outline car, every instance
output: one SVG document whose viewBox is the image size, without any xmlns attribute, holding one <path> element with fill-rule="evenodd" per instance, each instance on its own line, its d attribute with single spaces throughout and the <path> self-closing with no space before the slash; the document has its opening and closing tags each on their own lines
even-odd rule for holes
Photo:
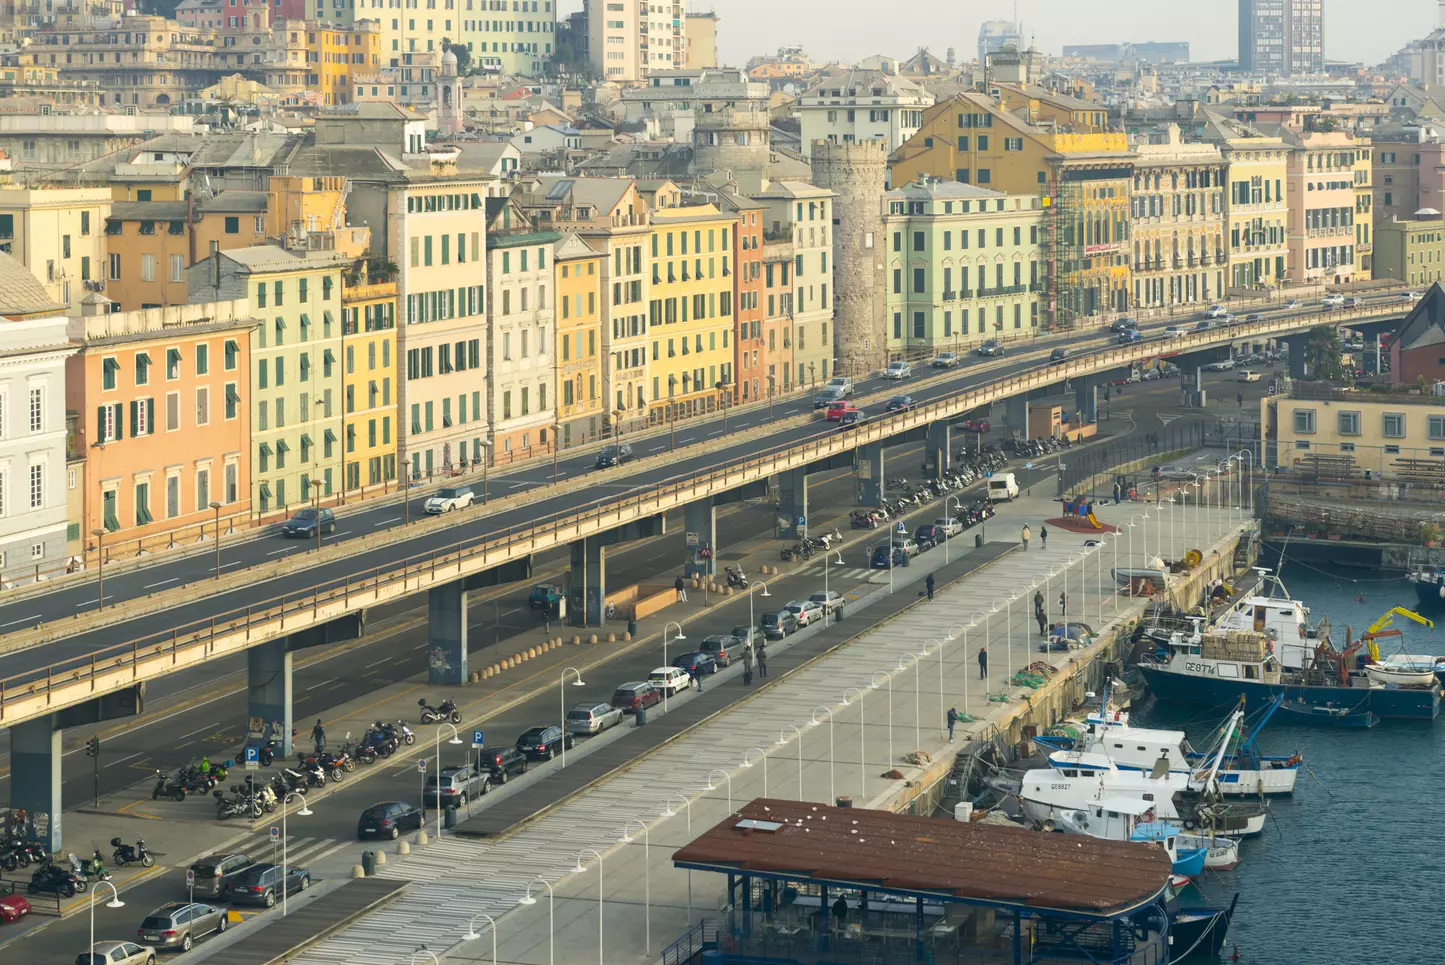
<svg viewBox="0 0 1445 965">
<path fill-rule="evenodd" d="M 1413 302 L 1419 300 L 1423 297 L 1421 292 L 1413 291 L 1408 291 L 1400 294 L 1400 300 Z"/>
<path fill-rule="evenodd" d="M 955 518 L 951 517 L 940 517 L 933 520 L 933 525 L 943 529 L 949 538 L 960 535 L 964 530 L 963 524 Z"/>
<path fill-rule="evenodd" d="M 564 723 L 565 728 L 570 734 L 594 735 L 621 723 L 624 716 L 623 710 L 608 703 L 590 702 L 576 705 L 567 711 Z"/>
<path fill-rule="evenodd" d="M 815 393 L 813 400 L 813 409 L 825 409 L 835 403 L 844 399 L 847 395 L 842 390 L 834 388 L 825 388 Z"/>
<path fill-rule="evenodd" d="M 528 609 L 550 612 L 564 595 L 561 586 L 555 584 L 544 583 L 534 585 L 528 594 Z"/>
<path fill-rule="evenodd" d="M 1297 310 L 1303 308 L 1303 302 L 1295 298 L 1291 298 L 1284 301 L 1282 308 L 1286 310 Z"/>
<path fill-rule="evenodd" d="M 784 608 L 793 614 L 800 628 L 809 626 L 815 620 L 821 620 L 823 614 L 821 605 L 810 600 L 789 602 Z"/>
<path fill-rule="evenodd" d="M 1322 298 L 1321 303 L 1324 308 L 1329 309 L 1344 308 L 1345 301 L 1344 296 L 1337 294 L 1328 294 Z"/>
<path fill-rule="evenodd" d="M 1213 330 L 1219 326 L 1220 322 L 1215 319 L 1205 319 L 1197 322 L 1194 327 L 1194 331 L 1199 332 L 1205 332 Z"/>
<path fill-rule="evenodd" d="M 1216 304 L 1209 307 L 1205 312 L 1206 317 L 1210 319 L 1222 318 L 1228 314 L 1228 310 L 1224 306 Z"/>
<path fill-rule="evenodd" d="M 396 839 L 402 832 L 421 828 L 425 819 L 423 809 L 401 801 L 378 802 L 364 810 L 358 818 L 357 836 L 360 841 L 369 838 Z M 225 893 L 228 898 L 251 877 L 256 870 L 275 867 L 264 863 L 258 863 L 235 877 L 227 887 Z M 249 888 L 256 886 L 254 882 L 243 886 Z"/>
<path fill-rule="evenodd" d="M 1261 377 L 1261 373 L 1251 370 L 1246 369 L 1239 372 L 1238 381 L 1242 383 L 1251 383 L 1260 381 Z"/>
<path fill-rule="evenodd" d="M 808 602 L 817 604 L 825 615 L 830 615 L 836 620 L 842 620 L 845 603 L 845 599 L 842 594 L 836 591 L 817 591 L 811 595 Z"/>
<path fill-rule="evenodd" d="M 795 632 L 800 628 L 797 618 L 791 611 L 784 610 L 763 614 L 761 618 L 761 628 L 765 638 L 769 640 L 780 640 Z"/>
<path fill-rule="evenodd" d="M 15 894 L 7 894 L 0 897 L 0 923 L 16 922 L 25 916 L 31 913 L 32 909 L 28 901 L 23 895 Z"/>
<path fill-rule="evenodd" d="M 190 952 L 197 939 L 211 934 L 224 932 L 227 925 L 227 914 L 224 910 L 205 904 L 176 901 L 168 903 L 153 911 L 144 918 L 137 932 L 138 939 L 159 949 L 177 949 Z"/>
<path fill-rule="evenodd" d="M 839 400 L 829 405 L 824 413 L 828 421 L 841 421 L 847 413 L 860 411 L 854 403 L 844 400 Z"/>
<path fill-rule="evenodd" d="M 1071 351 L 1067 348 L 1056 348 L 1051 352 L 1048 360 L 1049 364 L 1056 364 L 1061 363 L 1067 360 L 1071 357 Z"/>
<path fill-rule="evenodd" d="M 758 628 L 750 626 L 735 626 L 731 632 L 733 637 L 746 646 L 750 645 L 754 648 L 762 642 L 763 638 L 761 631 Z"/>
<path fill-rule="evenodd" d="M 1110 327 L 1110 331 L 1117 333 L 1121 333 L 1127 331 L 1137 329 L 1137 320 L 1131 317 L 1123 317 L 1113 322 Z"/>
<path fill-rule="evenodd" d="M 899 411 L 911 411 L 917 404 L 916 400 L 910 395 L 900 395 L 890 398 L 887 402 L 885 406 L 886 411 L 890 412 Z"/>
<path fill-rule="evenodd" d="M 477 766 L 489 773 L 493 781 L 500 784 L 506 784 L 512 776 L 520 776 L 528 771 L 528 760 L 513 744 L 497 747 L 485 747 L 478 749 L 476 758 Z"/>
<path fill-rule="evenodd" d="M 321 531 L 326 534 L 334 533 L 336 526 L 333 509 L 307 507 L 299 510 L 282 524 L 281 535 L 287 538 L 312 538 L 317 535 L 318 517 Z"/>
<path fill-rule="evenodd" d="M 665 696 L 672 697 L 693 687 L 693 678 L 682 668 L 673 666 L 655 668 L 649 675 L 649 682 Z"/>
<path fill-rule="evenodd" d="M 1264 316 L 1260 313 L 1251 313 L 1245 316 L 1244 321 L 1247 325 L 1264 321 Z"/>
<path fill-rule="evenodd" d="M 698 649 L 713 658 L 722 667 L 730 666 L 733 660 L 741 658 L 745 643 L 731 634 L 716 634 L 705 637 Z"/>
<path fill-rule="evenodd" d="M 909 562 L 909 557 L 902 547 L 888 544 L 880 544 L 874 547 L 870 559 L 870 569 L 889 569 L 893 567 L 906 567 Z"/>
<path fill-rule="evenodd" d="M 1351 296 L 1345 298 L 1341 307 L 1346 308 L 1357 308 L 1363 306 L 1363 300 L 1359 297 L 1355 296 Z"/>
<path fill-rule="evenodd" d="M 1234 361 L 1231 359 L 1224 359 L 1209 363 L 1205 367 L 1206 371 L 1222 372 L 1234 369 Z"/>
<path fill-rule="evenodd" d="M 560 726 L 553 724 L 537 724 L 522 733 L 515 742 L 517 750 L 530 758 L 550 760 L 563 748 L 571 749 L 574 744 L 573 735 L 566 733 Z"/>
<path fill-rule="evenodd" d="M 909 557 L 917 556 L 921 552 L 921 548 L 916 541 L 905 536 L 898 536 L 893 541 L 894 545 L 903 549 Z"/>
<path fill-rule="evenodd" d="M 223 895 L 226 885 L 237 875 L 243 872 L 256 863 L 248 854 L 241 852 L 221 852 L 206 856 L 193 863 L 190 867 L 193 883 L 190 890 L 191 896 L 218 899 Z"/>
<path fill-rule="evenodd" d="M 432 806 L 442 808 L 449 806 L 464 808 L 468 801 L 478 799 L 490 790 L 491 776 L 489 772 L 468 764 L 441 768 L 440 772 L 427 775 L 422 796 L 422 807 Z"/>
<path fill-rule="evenodd" d="M 598 453 L 595 463 L 595 468 L 602 469 L 614 467 L 622 465 L 633 460 L 634 456 L 633 447 L 628 443 L 604 446 Z"/>
<path fill-rule="evenodd" d="M 445 487 L 439 490 L 424 503 L 424 511 L 429 514 L 440 514 L 472 506 L 475 501 L 475 494 L 470 486 L 457 486 L 455 487 Z"/>
<path fill-rule="evenodd" d="M 1116 337 L 1117 344 L 1131 344 L 1141 342 L 1145 339 L 1140 332 L 1134 329 L 1127 329 L 1120 332 Z"/>
<path fill-rule="evenodd" d="M 133 942 L 116 941 L 93 942 L 89 951 L 77 955 L 74 965 L 156 965 L 156 950 L 149 946 L 143 946 Z"/>
<path fill-rule="evenodd" d="M 236 878 L 227 888 L 226 899 L 233 904 L 257 904 L 269 908 L 275 905 L 283 893 L 287 895 L 306 890 L 310 885 L 310 873 L 306 868 L 286 867 L 284 877 L 281 866 L 269 863 L 259 863 Z M 421 826 L 422 816 L 420 809 L 412 808 L 414 825 L 418 830 Z M 397 837 L 397 829 L 393 825 L 391 833 L 380 836 Z"/>
<path fill-rule="evenodd" d="M 662 697 L 648 681 L 635 681 L 622 684 L 618 687 L 610 701 L 612 705 L 620 708 L 626 712 L 636 712 L 660 703 Z"/>
<path fill-rule="evenodd" d="M 1177 338 L 1184 337 L 1187 333 L 1186 327 L 1178 326 L 1169 326 L 1164 330 L 1163 337 L 1168 338 Z"/>
<path fill-rule="evenodd" d="M 851 394 L 854 390 L 855 386 L 852 378 L 845 376 L 834 376 L 826 383 L 825 388 L 839 390 L 845 395 Z"/>
<path fill-rule="evenodd" d="M 930 523 L 921 525 L 916 528 L 913 535 L 913 539 L 919 546 L 921 550 L 932 549 L 949 538 L 945 530 Z"/>
<path fill-rule="evenodd" d="M 981 420 L 967 419 L 955 424 L 953 428 L 958 431 L 978 433 L 982 434 L 990 431 L 990 423 L 986 420 Z"/>
<path fill-rule="evenodd" d="M 1003 342 L 998 339 L 988 339 L 981 343 L 974 351 L 980 356 L 997 358 L 1005 356 L 1005 347 Z"/>
<path fill-rule="evenodd" d="M 1180 466 L 1171 464 L 1167 464 L 1158 467 L 1158 475 L 1167 479 L 1181 481 L 1195 479 L 1195 473 Z"/>
<path fill-rule="evenodd" d="M 956 367 L 961 364 L 961 358 L 956 353 L 950 352 L 943 352 L 935 356 L 930 362 L 930 367 L 938 369 L 950 369 Z"/>
<path fill-rule="evenodd" d="M 839 429 L 844 430 L 855 428 L 862 425 L 867 422 L 868 416 L 861 410 L 855 409 L 844 414 L 839 421 Z"/>
<path fill-rule="evenodd" d="M 910 378 L 913 374 L 911 366 L 909 363 L 902 361 L 894 361 L 889 363 L 884 372 L 885 379 L 894 381 L 898 381 Z"/>
<path fill-rule="evenodd" d="M 717 674 L 719 668 L 715 659 L 708 654 L 698 651 L 691 651 L 673 658 L 672 665 L 680 668 L 691 673 L 696 676 Z"/>
</svg>

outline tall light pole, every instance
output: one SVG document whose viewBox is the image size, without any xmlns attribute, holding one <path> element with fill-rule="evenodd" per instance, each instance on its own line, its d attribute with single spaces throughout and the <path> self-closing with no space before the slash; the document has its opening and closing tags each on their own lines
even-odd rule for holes
<svg viewBox="0 0 1445 965">
<path fill-rule="evenodd" d="M 491 442 L 487 440 L 480 440 L 481 451 L 481 458 L 483 466 L 483 488 L 482 501 L 485 506 L 489 499 L 488 485 L 489 467 L 491 459 L 490 455 L 492 446 Z"/>
<path fill-rule="evenodd" d="M 835 761 L 834 744 L 834 716 L 832 711 L 828 706 L 820 705 L 813 710 L 810 721 L 809 726 L 816 726 L 820 723 L 816 715 L 820 710 L 826 714 L 828 719 L 830 744 L 829 753 L 830 799 L 836 804 L 836 792 L 834 780 Z"/>
<path fill-rule="evenodd" d="M 790 728 L 797 737 L 798 744 L 797 749 L 798 782 L 799 780 L 798 797 L 799 802 L 803 801 L 803 776 L 802 733 L 799 728 L 791 724 L 786 724 L 780 731 L 780 735 L 777 741 L 777 746 L 785 746 L 788 740 L 786 733 Z"/>
<path fill-rule="evenodd" d="M 824 553 L 825 569 L 825 599 L 829 589 L 829 572 L 831 559 L 829 551 L 825 549 Z M 829 606 L 825 604 L 824 609 L 824 627 L 828 627 L 829 616 L 831 612 Z M 832 555 L 836 555 L 839 565 L 845 565 L 840 551 L 833 551 Z"/>
<path fill-rule="evenodd" d="M 323 529 L 320 515 L 319 498 L 322 486 L 321 480 L 315 479 L 310 479 L 310 485 L 313 495 L 313 508 L 316 530 L 316 548 L 319 553 L 322 547 L 322 533 Z"/>
<path fill-rule="evenodd" d="M 90 921 L 90 943 L 89 948 L 92 959 L 96 957 L 94 953 L 95 937 L 95 905 L 99 889 L 102 885 L 111 889 L 112 898 L 104 907 L 115 909 L 124 907 L 125 903 L 119 899 L 116 887 L 109 880 L 101 880 L 96 883 L 95 889 L 91 893 L 89 905 Z"/>
<path fill-rule="evenodd" d="M 441 839 L 443 831 L 443 810 L 441 800 L 441 762 L 440 758 L 441 730 L 443 726 L 451 729 L 452 735 L 446 743 L 453 745 L 461 745 L 461 741 L 456 727 L 448 721 L 440 721 L 435 734 L 435 752 L 437 787 L 436 803 L 437 807 L 437 838 Z"/>
<path fill-rule="evenodd" d="M 597 858 L 599 875 L 598 890 L 598 965 L 605 965 L 603 946 L 604 898 L 603 889 L 605 880 L 603 856 L 596 850 L 589 848 L 584 848 L 578 852 L 575 866 L 573 870 L 574 873 L 581 873 L 585 871 L 581 859 L 584 854 L 590 854 Z"/>
<path fill-rule="evenodd" d="M 558 481 L 558 460 L 561 443 L 561 426 L 557 423 L 552 423 L 551 428 L 553 435 L 553 485 L 556 486 Z"/>
<path fill-rule="evenodd" d="M 567 748 L 566 731 L 566 708 L 565 689 L 568 673 L 574 674 L 575 678 L 572 684 L 575 688 L 585 686 L 579 670 L 570 666 L 563 669 L 560 675 L 559 682 L 560 725 L 563 731 L 561 762 L 561 767 L 566 768 L 566 752 Z"/>
<path fill-rule="evenodd" d="M 753 596 L 757 587 L 761 586 L 763 591 L 761 595 L 766 598 L 771 596 L 768 590 L 767 582 L 762 581 L 756 581 L 750 584 L 748 596 L 750 613 L 750 626 L 756 626 Z"/>
<path fill-rule="evenodd" d="M 98 580 L 98 611 L 103 610 L 104 604 L 103 579 L 103 568 L 105 560 L 103 545 L 104 529 L 100 527 L 92 528 L 91 534 L 97 538 Z"/>
<path fill-rule="evenodd" d="M 712 780 L 713 774 L 720 774 L 726 780 L 728 813 L 732 813 L 732 799 L 731 780 L 730 773 L 719 768 L 715 768 L 708 773 L 707 778 L 706 790 L 711 792 L 717 789 Z"/>
<path fill-rule="evenodd" d="M 741 768 L 751 769 L 753 765 L 750 755 L 755 752 L 759 755 L 763 763 L 763 797 L 769 797 L 768 785 L 767 762 L 767 757 L 766 753 L 763 749 L 756 747 L 751 747 L 744 752 L 741 764 Z"/>
<path fill-rule="evenodd" d="M 768 375 L 769 391 L 768 399 L 769 403 L 769 421 L 772 422 L 774 415 L 774 395 L 776 378 L 772 375 Z"/>
<path fill-rule="evenodd" d="M 860 784 L 858 801 L 861 807 L 865 802 L 867 769 L 866 764 L 866 738 L 865 691 L 857 687 L 850 687 L 843 692 L 843 706 L 851 706 L 849 694 L 857 693 L 860 717 L 859 729 L 860 733 L 860 749 L 859 776 Z"/>
<path fill-rule="evenodd" d="M 871 689 L 877 690 L 879 686 L 878 678 L 881 674 L 888 686 L 888 754 L 889 770 L 894 766 L 893 733 L 893 723 L 892 674 L 881 671 L 875 671 L 870 684 Z"/>
<path fill-rule="evenodd" d="M 289 841 L 287 827 L 287 805 L 292 798 L 298 798 L 303 806 L 297 812 L 299 816 L 309 816 L 314 813 L 307 807 L 305 796 L 296 791 L 290 791 L 283 798 L 281 804 L 282 832 L 281 893 L 282 891 L 282 914 L 284 918 L 287 914 L 289 889 L 287 878 L 288 853 Z"/>
<path fill-rule="evenodd" d="M 686 640 L 681 624 L 676 621 L 671 621 L 665 625 L 663 634 L 664 666 L 670 666 L 668 659 L 668 630 L 675 626 L 678 630 L 672 640 Z M 670 688 L 664 688 L 663 692 L 664 714 L 667 710 L 668 694 Z"/>
<path fill-rule="evenodd" d="M 936 638 L 932 642 L 938 647 L 938 711 L 940 720 L 944 720 L 946 712 L 943 706 L 944 698 L 944 656 L 945 642 Z M 928 656 L 929 648 L 925 645 L 924 650 L 919 653 L 919 657 Z"/>
<path fill-rule="evenodd" d="M 553 889 L 550 883 L 537 875 L 533 880 L 528 882 L 526 893 L 523 898 L 519 900 L 519 904 L 526 906 L 535 905 L 536 899 L 532 897 L 532 883 L 541 882 L 547 889 L 549 900 L 549 965 L 555 965 L 554 897 Z"/>
<path fill-rule="evenodd" d="M 209 506 L 215 513 L 215 537 L 216 563 L 215 567 L 216 579 L 219 580 L 221 575 L 221 544 L 220 511 L 222 507 L 221 503 L 217 501 L 212 501 Z"/>
<path fill-rule="evenodd" d="M 646 824 L 640 821 L 630 820 L 624 823 L 624 831 L 618 843 L 631 844 L 635 840 L 631 837 L 630 829 L 633 824 L 637 825 L 642 831 L 644 836 L 644 874 L 645 896 L 645 955 L 650 958 L 650 832 Z"/>
<path fill-rule="evenodd" d="M 691 839 L 690 799 L 679 793 L 672 793 L 667 796 L 664 813 L 659 817 L 664 819 L 676 816 L 676 812 L 671 807 L 673 799 L 681 801 L 684 807 L 686 822 L 686 834 L 690 843 Z M 692 890 L 691 869 L 687 869 L 687 911 L 689 924 L 691 922 L 692 910 Z"/>
<path fill-rule="evenodd" d="M 959 497 L 955 495 L 950 495 L 945 500 L 945 515 L 951 519 L 955 518 L 949 513 L 948 508 L 950 502 L 954 503 L 959 511 L 961 511 L 961 501 Z M 948 565 L 950 552 L 949 547 L 952 537 L 950 533 L 945 533 L 946 537 L 944 541 L 945 551 L 945 564 Z"/>
<path fill-rule="evenodd" d="M 921 691 L 919 679 L 919 662 L 917 656 L 911 652 L 900 658 L 897 671 L 902 673 L 906 668 L 905 661 L 912 660 L 915 672 L 915 749 L 921 749 Z"/>
<path fill-rule="evenodd" d="M 490 915 L 480 912 L 470 918 L 467 931 L 462 937 L 462 941 L 477 941 L 481 936 L 475 929 L 475 924 L 478 919 L 484 919 L 489 923 L 492 943 L 492 965 L 497 965 L 498 960 L 497 953 L 497 945 L 496 922 Z"/>
</svg>

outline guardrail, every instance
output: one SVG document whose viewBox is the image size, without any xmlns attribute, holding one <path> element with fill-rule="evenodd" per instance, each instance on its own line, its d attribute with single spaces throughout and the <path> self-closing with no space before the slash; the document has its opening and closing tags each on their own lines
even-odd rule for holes
<svg viewBox="0 0 1445 965">
<path fill-rule="evenodd" d="M 1059 382 L 1121 368 L 1164 354 L 1214 347 L 1239 338 L 1280 334 L 1321 324 L 1336 324 L 1380 312 L 1339 310 L 1317 318 L 1264 321 L 1105 350 L 1054 365 L 1044 364 L 850 429 L 819 434 L 801 442 L 772 447 L 689 476 L 674 477 L 529 523 L 476 537 L 327 582 L 259 604 L 237 609 L 42 668 L 0 679 L 0 724 L 8 726 L 150 679 L 239 652 L 279 636 L 371 606 L 408 596 L 543 550 L 591 536 L 645 516 L 655 515 L 939 421 L 956 418 L 972 409 Z"/>
</svg>

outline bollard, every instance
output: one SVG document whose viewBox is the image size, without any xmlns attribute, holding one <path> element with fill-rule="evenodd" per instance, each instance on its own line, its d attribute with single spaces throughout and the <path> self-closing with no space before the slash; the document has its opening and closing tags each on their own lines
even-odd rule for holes
<svg viewBox="0 0 1445 965">
<path fill-rule="evenodd" d="M 480 679 L 480 674 L 476 671 L 471 671 L 468 676 L 468 682 L 472 684 L 478 683 Z"/>
<path fill-rule="evenodd" d="M 367 876 L 362 865 L 354 865 L 351 870 L 351 879 L 363 879 Z"/>
<path fill-rule="evenodd" d="M 386 853 L 382 850 L 377 850 L 375 853 L 375 861 L 377 865 L 385 864 L 387 860 Z"/>
<path fill-rule="evenodd" d="M 589 643 L 594 644 L 598 643 L 598 638 L 597 634 L 591 634 L 589 637 Z"/>
<path fill-rule="evenodd" d="M 623 636 L 624 641 L 630 642 L 635 638 L 631 632 L 625 632 Z"/>
<path fill-rule="evenodd" d="M 572 645 L 580 645 L 582 641 L 580 635 L 573 635 L 572 640 Z"/>
<path fill-rule="evenodd" d="M 533 648 L 528 648 L 526 652 L 526 658 L 530 659 L 537 657 L 537 650 L 534 646 Z"/>
<path fill-rule="evenodd" d="M 615 633 L 609 632 L 606 637 L 606 642 L 611 643 L 616 642 L 616 638 Z"/>
<path fill-rule="evenodd" d="M 402 856 L 411 854 L 411 848 L 409 842 L 402 840 L 398 846 L 398 854 Z"/>
<path fill-rule="evenodd" d="M 422 830 L 418 830 L 416 837 L 416 842 L 417 846 L 421 847 L 425 846 L 430 842 L 426 831 Z"/>
</svg>

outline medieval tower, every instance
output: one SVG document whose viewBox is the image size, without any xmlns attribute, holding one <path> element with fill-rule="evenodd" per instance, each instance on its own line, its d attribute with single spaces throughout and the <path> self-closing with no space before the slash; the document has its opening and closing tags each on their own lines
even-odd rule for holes
<svg viewBox="0 0 1445 965">
<path fill-rule="evenodd" d="M 812 143 L 812 168 L 815 184 L 835 191 L 834 216 L 835 357 L 857 375 L 879 371 L 887 365 L 885 254 L 886 244 L 882 207 L 887 169 L 887 146 L 881 141 L 838 142 L 819 140 Z"/>
</svg>

